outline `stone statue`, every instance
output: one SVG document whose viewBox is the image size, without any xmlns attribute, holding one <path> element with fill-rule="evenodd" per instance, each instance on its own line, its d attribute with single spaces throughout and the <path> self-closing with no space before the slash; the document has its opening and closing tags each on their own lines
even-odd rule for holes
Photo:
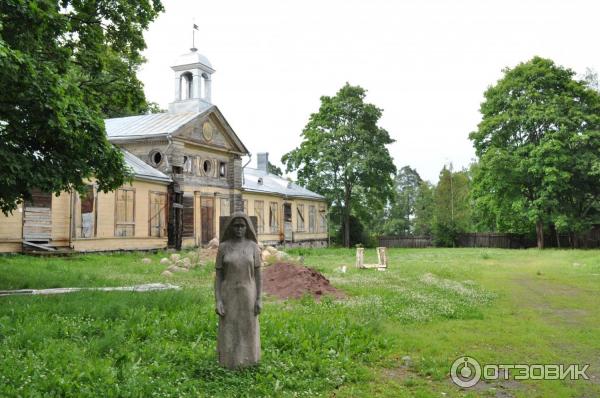
<svg viewBox="0 0 600 398">
<path fill-rule="evenodd" d="M 248 216 L 241 212 L 236 212 L 228 219 L 222 232 L 216 260 L 215 294 L 216 302 L 216 311 L 219 316 L 217 346 L 218 360 L 222 366 L 232 369 L 245 367 L 257 364 L 260 359 L 260 337 L 258 316 L 262 309 L 261 294 L 261 256 L 253 226 Z"/>
</svg>

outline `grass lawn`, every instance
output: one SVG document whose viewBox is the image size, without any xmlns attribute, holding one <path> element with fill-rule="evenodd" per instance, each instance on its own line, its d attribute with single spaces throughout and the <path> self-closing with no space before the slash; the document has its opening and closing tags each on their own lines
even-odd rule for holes
<svg viewBox="0 0 600 398">
<path fill-rule="evenodd" d="M 157 263 L 164 254 L 99 254 L 57 258 L 0 256 L 0 289 L 67 287 L 118 286 L 154 282 L 168 282 L 182 286 L 183 290 L 141 293 L 123 292 L 83 292 L 52 296 L 0 296 L 0 396 L 68 396 L 113 397 L 187 396 L 474 397 L 600 397 L 600 251 L 457 249 L 390 249 L 390 268 L 385 272 L 354 269 L 354 250 L 337 249 L 291 250 L 292 255 L 304 255 L 305 264 L 318 269 L 349 296 L 344 301 L 302 299 L 283 302 L 266 297 L 260 321 L 263 359 L 258 367 L 238 372 L 225 371 L 215 364 L 216 320 L 212 285 L 214 268 L 212 264 L 167 278 L 158 275 L 165 267 Z M 587 373 L 592 380 L 545 381 L 541 380 L 485 382 L 463 391 L 448 380 L 451 362 L 466 354 L 486 364 L 591 364 Z M 376 262 L 374 250 L 366 250 L 365 262 Z M 142 264 L 142 257 L 151 257 L 153 264 Z M 349 266 L 345 274 L 337 269 L 342 265 Z"/>
</svg>

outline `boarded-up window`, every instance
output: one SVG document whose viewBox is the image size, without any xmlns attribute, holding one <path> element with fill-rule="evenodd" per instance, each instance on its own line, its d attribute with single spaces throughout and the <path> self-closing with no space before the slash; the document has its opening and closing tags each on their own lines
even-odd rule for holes
<svg viewBox="0 0 600 398">
<path fill-rule="evenodd" d="M 278 204 L 275 202 L 270 202 L 269 207 L 269 222 L 270 232 L 274 234 L 279 233 L 278 214 Z"/>
<path fill-rule="evenodd" d="M 135 190 L 131 189 L 118 189 L 116 192 L 116 205 L 115 228 L 115 236 L 134 236 L 135 232 L 135 219 L 134 215 L 135 209 Z"/>
<path fill-rule="evenodd" d="M 93 185 L 86 185 L 84 194 L 80 196 L 80 209 L 81 221 L 79 233 L 79 237 L 86 238 L 90 238 L 95 236 L 95 225 L 96 221 L 95 212 L 95 191 Z"/>
<path fill-rule="evenodd" d="M 309 205 L 309 233 L 315 233 L 316 231 L 316 207 L 313 205 Z"/>
<path fill-rule="evenodd" d="M 327 224 L 326 211 L 326 207 L 323 205 L 319 205 L 319 232 L 324 233 L 322 232 L 327 232 Z"/>
<path fill-rule="evenodd" d="M 184 194 L 183 199 L 183 226 L 182 237 L 194 237 L 194 195 L 188 195 Z"/>
<path fill-rule="evenodd" d="M 244 214 L 247 214 L 248 216 L 248 200 L 243 200 L 243 210 Z"/>
<path fill-rule="evenodd" d="M 297 207 L 297 231 L 302 232 L 304 231 L 305 227 L 304 205 L 302 204 L 298 204 Z"/>
<path fill-rule="evenodd" d="M 149 235 L 153 237 L 163 237 L 167 236 L 167 194 L 163 192 L 150 192 L 149 201 L 149 229 L 150 227 Z"/>
<path fill-rule="evenodd" d="M 254 204 L 254 213 L 257 218 L 257 225 L 258 229 L 257 233 L 263 233 L 264 231 L 264 202 L 262 201 L 255 201 Z"/>
<path fill-rule="evenodd" d="M 225 216 L 230 216 L 230 200 L 225 198 L 221 198 L 220 201 L 220 214 L 222 217 Z"/>
<path fill-rule="evenodd" d="M 31 198 L 25 201 L 25 206 L 30 207 L 51 208 L 52 198 L 52 193 L 44 192 L 38 189 L 31 189 Z"/>
</svg>

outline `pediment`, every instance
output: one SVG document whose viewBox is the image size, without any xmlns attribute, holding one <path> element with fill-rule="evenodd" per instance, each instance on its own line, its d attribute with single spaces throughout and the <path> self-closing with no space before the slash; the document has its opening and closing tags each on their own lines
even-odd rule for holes
<svg viewBox="0 0 600 398">
<path fill-rule="evenodd" d="M 246 148 L 224 118 L 220 111 L 215 107 L 204 112 L 178 129 L 173 133 L 173 137 L 196 143 L 217 149 L 235 152 L 242 154 L 247 154 L 248 150 Z"/>
</svg>

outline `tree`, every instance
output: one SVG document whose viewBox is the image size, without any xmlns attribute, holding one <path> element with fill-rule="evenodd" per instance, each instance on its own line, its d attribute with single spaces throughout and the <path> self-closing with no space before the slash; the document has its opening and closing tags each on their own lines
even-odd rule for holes
<svg viewBox="0 0 600 398">
<path fill-rule="evenodd" d="M 422 180 L 417 171 L 407 166 L 403 166 L 398 172 L 395 177 L 394 182 L 395 191 L 394 200 L 390 206 L 389 215 L 385 227 L 387 233 L 396 235 L 400 234 L 404 235 L 412 233 L 414 229 L 415 206 L 419 190 Z"/>
<path fill-rule="evenodd" d="M 387 131 L 377 125 L 383 111 L 374 105 L 364 102 L 366 92 L 362 87 L 345 84 L 334 97 L 322 96 L 319 112 L 312 114 L 302 133 L 303 140 L 299 147 L 284 155 L 281 160 L 286 166 L 286 172 L 296 170 L 299 182 L 312 190 L 324 195 L 332 206 L 339 206 L 342 210 L 342 223 L 344 227 L 343 244 L 348 247 L 350 243 L 350 216 L 355 211 L 363 215 L 366 209 L 372 214 L 377 212 L 392 198 L 393 184 L 392 178 L 396 170 L 386 146 L 393 142 Z"/>
<path fill-rule="evenodd" d="M 454 172 L 451 164 L 449 167 L 444 166 L 440 173 L 439 181 L 434 191 L 433 232 L 437 244 L 441 246 L 455 246 L 457 237 L 459 233 L 467 232 L 471 226 L 471 208 L 469 192 L 469 179 L 467 171 Z"/>
<path fill-rule="evenodd" d="M 434 209 L 435 205 L 434 198 L 435 187 L 428 181 L 421 181 L 416 195 L 415 202 L 414 234 L 420 236 L 431 236 L 433 232 Z"/>
<path fill-rule="evenodd" d="M 276 175 L 281 177 L 283 174 L 282 169 L 268 161 L 268 163 L 267 168 L 269 173 Z"/>
<path fill-rule="evenodd" d="M 134 73 L 143 60 L 140 53 L 145 47 L 142 32 L 163 8 L 159 0 L 144 0 L 133 2 L 122 0 L 88 1 L 63 1 L 41 0 L 33 1 L 7 0 L 0 3 L 0 207 L 4 214 L 12 211 L 23 198 L 28 198 L 33 187 L 56 193 L 73 188 L 82 191 L 86 180 L 95 177 L 101 190 L 107 191 L 122 185 L 127 178 L 121 152 L 108 142 L 105 132 L 103 118 L 146 112 L 148 105 L 144 97 L 142 85 Z"/>
<path fill-rule="evenodd" d="M 476 131 L 470 134 L 479 160 L 479 167 L 474 180 L 474 193 L 478 205 L 494 215 L 499 230 L 510 232 L 512 227 L 526 224 L 535 225 L 538 247 L 544 248 L 544 225 L 552 221 L 564 229 L 580 229 L 591 222 L 591 210 L 597 208 L 600 182 L 600 134 L 600 95 L 582 82 L 573 79 L 574 72 L 554 64 L 551 60 L 536 57 L 527 62 L 519 64 L 513 69 L 505 69 L 503 78 L 485 92 L 485 100 L 481 106 L 482 119 Z"/>
</svg>

